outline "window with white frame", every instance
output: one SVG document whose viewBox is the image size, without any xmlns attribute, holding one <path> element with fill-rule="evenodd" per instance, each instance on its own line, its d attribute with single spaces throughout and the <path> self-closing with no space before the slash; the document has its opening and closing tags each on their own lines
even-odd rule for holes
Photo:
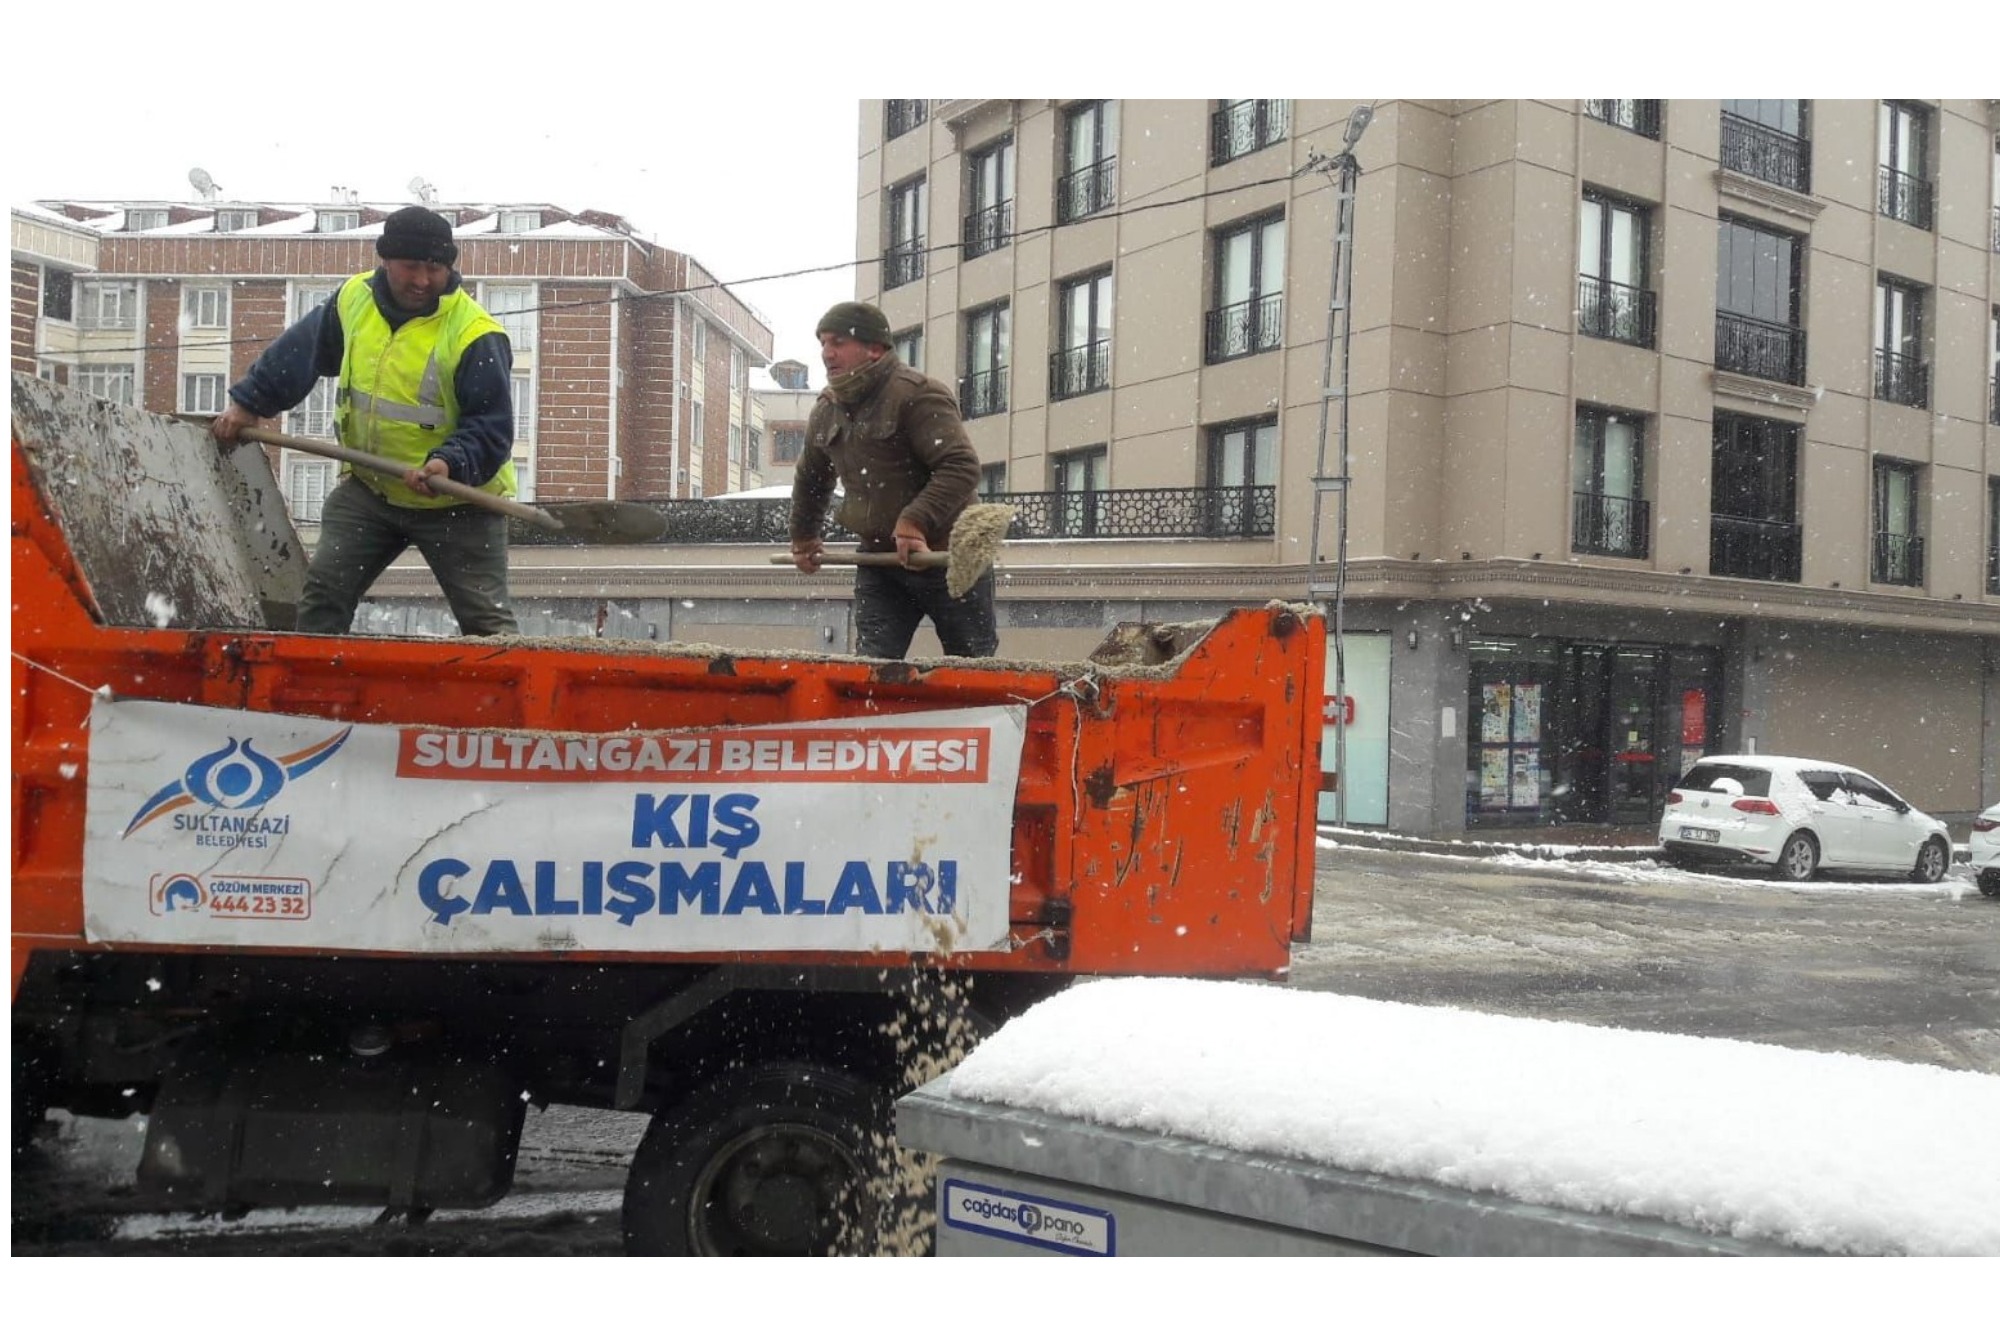
<svg viewBox="0 0 2000 1328">
<path fill-rule="evenodd" d="M 41 381 L 55 382 L 59 381 L 57 364 L 51 361 L 43 360 L 37 360 L 36 375 Z"/>
<path fill-rule="evenodd" d="M 296 322 L 317 306 L 333 298 L 338 292 L 338 286 L 302 285 L 292 287 L 290 306 L 290 321 Z"/>
<path fill-rule="evenodd" d="M 535 498 L 536 422 L 533 375 L 526 373 L 515 373 L 511 375 L 512 401 L 514 416 L 514 448 L 512 460 L 515 467 L 519 499 L 532 502 Z"/>
<path fill-rule="evenodd" d="M 127 405 L 135 404 L 135 369 L 132 363 L 93 363 L 77 365 L 72 372 L 72 384 L 86 395 Z"/>
<path fill-rule="evenodd" d="M 707 346 L 706 322 L 697 316 L 692 321 L 692 342 L 691 355 L 695 366 L 699 368 L 705 361 Z"/>
<path fill-rule="evenodd" d="M 730 383 L 732 390 L 738 390 L 743 386 L 746 370 L 746 361 L 741 349 L 732 344 L 730 352 Z"/>
<path fill-rule="evenodd" d="M 527 209 L 506 209 L 499 212 L 497 228 L 499 233 L 508 234 L 522 233 L 540 229 L 542 225 L 542 217 L 539 210 Z"/>
<path fill-rule="evenodd" d="M 753 428 L 749 431 L 744 466 L 753 471 L 761 471 L 762 439 L 762 431 Z"/>
<path fill-rule="evenodd" d="M 183 316 L 186 326 L 191 329 L 214 330 L 227 330 L 230 320 L 230 293 L 227 287 L 190 286 L 183 289 Z"/>
<path fill-rule="evenodd" d="M 119 330 L 136 328 L 138 317 L 138 286 L 135 281 L 101 281 L 78 282 L 77 325 L 84 330 Z"/>
<path fill-rule="evenodd" d="M 221 209 L 215 213 L 215 229 L 217 233 L 232 233 L 236 231 L 252 228 L 259 224 L 259 213 L 253 209 Z"/>
<path fill-rule="evenodd" d="M 323 378 L 317 381 L 305 401 L 288 412 L 289 432 L 303 436 L 330 438 L 335 434 L 335 416 L 334 411 L 337 394 L 337 379 Z"/>
<path fill-rule="evenodd" d="M 915 327 L 896 334 L 893 344 L 893 350 L 899 360 L 908 367 L 921 372 L 923 368 L 923 351 L 924 335 L 921 327 Z"/>
<path fill-rule="evenodd" d="M 704 402 L 694 402 L 691 407 L 690 472 L 690 493 L 692 497 L 699 498 L 704 496 L 703 476 L 705 460 L 704 450 L 705 420 Z"/>
<path fill-rule="evenodd" d="M 359 211 L 322 210 L 317 213 L 316 228 L 320 233 L 333 233 L 342 232 L 358 228 L 360 224 Z"/>
<path fill-rule="evenodd" d="M 316 524 L 320 522 L 325 497 L 336 480 L 337 464 L 330 460 L 302 456 L 287 451 L 284 461 L 283 487 L 288 508 L 294 521 L 301 524 Z"/>
<path fill-rule="evenodd" d="M 127 211 L 125 230 L 129 233 L 162 228 L 168 225 L 169 213 L 164 209 L 132 209 Z"/>
<path fill-rule="evenodd" d="M 481 304 L 505 330 L 516 354 L 535 350 L 538 330 L 537 287 L 533 285 L 501 285 L 489 284 L 483 287 Z"/>
<path fill-rule="evenodd" d="M 743 460 L 742 446 L 743 442 L 743 430 L 741 424 L 733 423 L 729 426 L 728 455 L 731 464 L 741 465 Z"/>
<path fill-rule="evenodd" d="M 181 375 L 181 401 L 179 409 L 184 412 L 198 414 L 217 414 L 221 412 L 226 401 L 224 376 L 219 373 L 191 373 Z"/>
</svg>

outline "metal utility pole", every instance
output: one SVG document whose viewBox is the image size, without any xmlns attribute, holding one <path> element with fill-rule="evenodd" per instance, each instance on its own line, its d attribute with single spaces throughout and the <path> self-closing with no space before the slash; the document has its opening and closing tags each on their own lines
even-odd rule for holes
<svg viewBox="0 0 2000 1328">
<path fill-rule="evenodd" d="M 1333 628 L 1336 784 L 1334 788 L 1336 825 L 1347 826 L 1347 773 L 1345 737 L 1348 725 L 1344 655 L 1344 628 L 1350 488 L 1349 385 L 1354 208 L 1360 165 L 1353 151 L 1373 116 L 1373 105 L 1353 107 L 1346 124 L 1342 153 L 1328 160 L 1314 153 L 1307 166 L 1336 175 L 1336 217 L 1325 357 L 1307 575 L 1309 597 L 1317 602 L 1331 592 L 1334 622 Z M 1322 579 L 1320 549 L 1324 499 L 1327 492 L 1336 492 L 1339 533 L 1334 580 L 1329 587 Z M 1329 406 L 1338 397 L 1338 471 L 1330 475 L 1326 470 Z"/>
</svg>

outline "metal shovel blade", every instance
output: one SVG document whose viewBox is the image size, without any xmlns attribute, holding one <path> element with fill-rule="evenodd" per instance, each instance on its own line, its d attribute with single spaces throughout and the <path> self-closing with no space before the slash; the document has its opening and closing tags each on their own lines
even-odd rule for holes
<svg viewBox="0 0 2000 1328">
<path fill-rule="evenodd" d="M 666 516 L 654 508 L 635 503 L 610 500 L 546 503 L 538 505 L 561 522 L 563 533 L 591 543 L 608 544 L 648 543 L 658 539 L 667 531 Z"/>
</svg>

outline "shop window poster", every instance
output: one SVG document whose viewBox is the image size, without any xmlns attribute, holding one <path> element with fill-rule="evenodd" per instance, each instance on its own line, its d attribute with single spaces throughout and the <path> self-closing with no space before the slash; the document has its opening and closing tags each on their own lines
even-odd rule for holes
<svg viewBox="0 0 2000 1328">
<path fill-rule="evenodd" d="M 1508 805 L 1508 782 L 1507 749 L 1503 747 L 1485 747 L 1481 753 L 1480 802 L 1482 809 L 1505 809 Z"/>
<path fill-rule="evenodd" d="M 1481 741 L 1504 743 L 1508 741 L 1511 704 L 1511 686 L 1505 682 L 1483 684 Z"/>
<path fill-rule="evenodd" d="M 1540 752 L 1532 748 L 1513 748 L 1512 753 L 1511 806 L 1518 809 L 1539 807 L 1541 801 Z"/>
<path fill-rule="evenodd" d="M 1512 737 L 1515 742 L 1541 742 L 1540 714 L 1542 694 L 1542 685 L 1538 683 L 1521 683 L 1514 686 Z"/>
</svg>

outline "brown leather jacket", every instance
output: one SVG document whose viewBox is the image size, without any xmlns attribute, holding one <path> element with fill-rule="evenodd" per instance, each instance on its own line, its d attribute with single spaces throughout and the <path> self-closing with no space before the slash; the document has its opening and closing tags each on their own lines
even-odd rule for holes
<svg viewBox="0 0 2000 1328">
<path fill-rule="evenodd" d="M 894 550 L 893 529 L 905 515 L 921 527 L 932 550 L 948 548 L 951 525 L 976 496 L 980 475 L 979 457 L 967 438 L 954 394 L 946 384 L 896 362 L 873 393 L 849 409 L 824 390 L 809 417 L 805 447 L 795 469 L 789 534 L 795 542 L 818 537 L 837 480 L 845 492 L 838 519 L 860 537 L 860 548 L 867 551 Z"/>
</svg>

